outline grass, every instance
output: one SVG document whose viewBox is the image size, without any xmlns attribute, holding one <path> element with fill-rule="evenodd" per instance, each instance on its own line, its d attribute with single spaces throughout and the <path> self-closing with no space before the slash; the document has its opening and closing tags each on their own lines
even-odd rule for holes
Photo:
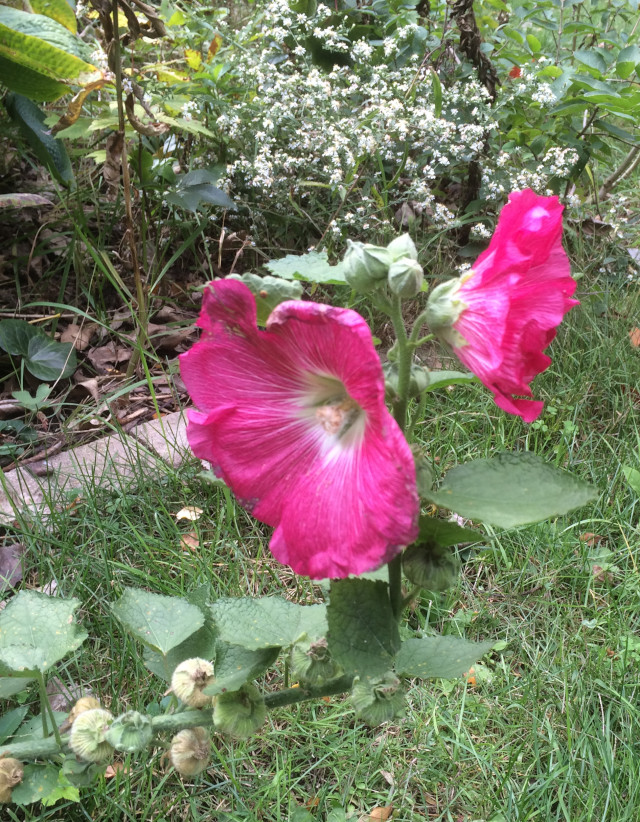
<svg viewBox="0 0 640 822">
<path fill-rule="evenodd" d="M 439 473 L 456 463 L 501 450 L 528 449 L 596 484 L 599 500 L 571 517 L 505 533 L 486 529 L 486 542 L 472 551 L 458 585 L 436 601 L 421 600 L 410 614 L 410 627 L 504 641 L 504 648 L 476 667 L 476 682 L 410 681 L 406 719 L 372 730 L 359 724 L 344 698 L 274 710 L 262 732 L 244 743 L 217 738 L 211 768 L 197 780 L 183 780 L 167 766 L 160 746 L 149 759 L 126 759 L 125 770 L 81 793 L 81 803 L 61 802 L 51 808 L 6 806 L 4 819 L 17 820 L 230 820 L 320 820 L 369 819 L 373 809 L 393 805 L 395 822 L 557 820 L 572 822 L 636 822 L 640 797 L 640 647 L 639 502 L 625 482 L 620 466 L 640 464 L 640 432 L 637 422 L 638 351 L 630 347 L 628 335 L 638 308 L 637 290 L 620 268 L 617 278 L 601 271 L 592 247 L 580 245 L 573 251 L 582 261 L 581 306 L 568 316 L 552 349 L 553 365 L 534 385 L 546 404 L 541 420 L 529 426 L 500 412 L 482 386 L 467 386 L 434 395 L 418 434 Z M 109 609 L 126 585 L 182 596 L 206 582 L 216 596 L 278 593 L 301 602 L 320 596 L 319 588 L 273 563 L 268 550 L 268 531 L 235 505 L 226 491 L 204 482 L 192 460 L 178 470 L 167 467 L 161 479 L 105 488 L 88 485 L 76 506 L 55 514 L 49 522 L 22 520 L 9 534 L 25 545 L 25 583 L 31 587 L 56 581 L 59 594 L 79 597 L 89 639 L 78 653 L 62 663 L 56 673 L 67 684 L 90 688 L 108 708 L 144 710 L 161 702 L 166 685 L 145 668 L 138 643 L 123 630 Z M 175 513 L 185 505 L 198 505 L 207 514 L 194 524 L 176 520 Z M 195 529 L 198 549 L 185 552 L 180 537 Z M 283 674 L 281 664 L 263 685 L 278 688 Z M 28 690 L 15 699 L 37 708 L 36 694 Z"/>
</svg>

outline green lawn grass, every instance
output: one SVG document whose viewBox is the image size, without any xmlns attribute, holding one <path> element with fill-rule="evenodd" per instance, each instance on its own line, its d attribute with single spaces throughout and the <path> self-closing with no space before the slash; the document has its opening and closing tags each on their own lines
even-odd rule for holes
<svg viewBox="0 0 640 822">
<path fill-rule="evenodd" d="M 640 353 L 631 347 L 628 335 L 638 308 L 637 283 L 628 283 L 624 270 L 611 278 L 594 264 L 582 264 L 581 306 L 570 313 L 552 347 L 553 365 L 533 385 L 546 404 L 541 420 L 529 426 L 500 412 L 481 385 L 464 386 L 434 394 L 418 432 L 438 474 L 457 462 L 503 450 L 528 449 L 594 483 L 600 495 L 594 504 L 553 522 L 503 533 L 485 527 L 486 542 L 472 550 L 458 584 L 435 602 L 423 597 L 410 615 L 411 626 L 503 642 L 504 647 L 476 666 L 476 682 L 409 682 L 407 717 L 373 730 L 357 722 L 344 698 L 274 710 L 260 733 L 243 743 L 216 738 L 211 768 L 197 780 L 182 779 L 169 767 L 160 747 L 149 757 L 125 759 L 125 770 L 81 793 L 80 804 L 61 802 L 52 808 L 5 806 L 3 819 L 25 820 L 168 820 L 368 820 L 373 809 L 393 805 L 394 822 L 546 820 L 636 822 L 640 803 L 640 576 L 639 501 L 624 480 L 621 465 L 640 467 L 639 396 Z M 207 582 L 215 596 L 277 593 L 304 602 L 321 595 L 320 588 L 276 565 L 268 551 L 268 530 L 235 505 L 227 492 L 200 479 L 200 466 L 191 459 L 178 470 L 167 468 L 164 476 L 115 489 L 88 487 L 75 507 L 56 513 L 49 523 L 22 521 L 14 536 L 26 545 L 25 580 L 30 587 L 56 581 L 58 593 L 82 600 L 81 619 L 91 638 L 57 672 L 64 683 L 88 686 L 106 707 L 144 709 L 162 700 L 166 685 L 144 667 L 139 645 L 125 633 L 109 609 L 125 586 L 141 586 L 157 593 L 183 595 Z M 176 521 L 175 513 L 185 505 L 197 505 L 206 512 L 198 522 Z M 195 550 L 182 550 L 181 535 L 195 529 L 199 545 Z M 282 685 L 281 666 L 261 684 L 266 690 Z M 38 708 L 36 694 L 29 690 L 17 698 Z"/>
</svg>

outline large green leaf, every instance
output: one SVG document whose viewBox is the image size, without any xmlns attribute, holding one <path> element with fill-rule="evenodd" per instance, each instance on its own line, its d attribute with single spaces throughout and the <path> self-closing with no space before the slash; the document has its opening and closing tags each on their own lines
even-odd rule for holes
<svg viewBox="0 0 640 822">
<path fill-rule="evenodd" d="M 263 277 L 253 273 L 247 272 L 241 275 L 235 274 L 228 275 L 225 279 L 235 279 L 244 283 L 253 292 L 256 302 L 258 324 L 265 325 L 270 314 L 277 305 L 287 300 L 296 300 L 302 298 L 303 288 L 302 283 L 268 275 Z"/>
<path fill-rule="evenodd" d="M 59 766 L 47 762 L 47 764 L 25 764 L 22 781 L 12 790 L 11 799 L 13 803 L 20 805 L 27 805 L 45 799 L 57 788 L 60 770 Z"/>
<path fill-rule="evenodd" d="M 8 699 L 26 688 L 33 679 L 32 677 L 6 676 L 0 676 L 0 699 Z"/>
<path fill-rule="evenodd" d="M 429 370 L 429 382 L 426 391 L 431 391 L 448 387 L 452 385 L 467 384 L 478 382 L 478 378 L 473 374 L 469 372 L 464 372 L 441 370 Z"/>
<path fill-rule="evenodd" d="M 302 255 L 288 255 L 280 259 L 271 261 L 265 264 L 271 273 L 285 279 L 297 279 L 307 282 L 329 284 L 346 284 L 342 262 L 334 266 L 329 265 L 327 253 L 312 251 Z"/>
<path fill-rule="evenodd" d="M 32 591 L 20 591 L 0 614 L 0 662 L 13 671 L 46 671 L 70 652 L 76 650 L 88 636 L 74 621 L 74 613 L 80 605 L 80 600 L 51 597 Z"/>
<path fill-rule="evenodd" d="M 54 101 L 70 91 L 68 86 L 60 82 L 9 59 L 0 53 L 0 82 L 12 91 L 39 102 Z"/>
<path fill-rule="evenodd" d="M 172 597 L 155 594 L 140 589 L 126 588 L 124 594 L 112 607 L 113 613 L 129 631 L 146 645 L 165 655 L 171 650 L 182 643 L 204 625 L 205 620 L 200 608 L 179 597 Z"/>
<path fill-rule="evenodd" d="M 77 31 L 77 23 L 74 11 L 67 0 L 30 0 L 30 4 L 33 11 L 38 14 L 44 15 L 56 21 L 75 34 Z"/>
<path fill-rule="evenodd" d="M 30 341 L 36 336 L 42 333 L 39 329 L 22 319 L 5 319 L 0 322 L 0 348 L 12 356 L 21 356 L 26 357 L 28 354 Z"/>
<path fill-rule="evenodd" d="M 327 607 L 329 649 L 334 660 L 342 666 L 346 673 L 369 678 L 379 677 L 392 669 L 394 656 L 400 645 L 398 627 L 392 613 L 386 582 L 357 579 L 332 580 L 330 591 L 330 601 Z"/>
<path fill-rule="evenodd" d="M 411 677 L 430 678 L 444 678 L 451 679 L 461 677 L 479 659 L 493 647 L 494 641 L 472 642 L 461 637 L 447 636 L 435 636 L 422 638 L 411 638 L 403 642 L 396 658 L 395 667 L 399 674 Z"/>
<path fill-rule="evenodd" d="M 58 81 L 76 81 L 83 85 L 91 78 L 96 79 L 100 74 L 99 70 L 90 63 L 91 49 L 78 37 L 63 25 L 44 15 L 28 13 L 11 7 L 0 6 L 0 54 L 18 64 Z"/>
<path fill-rule="evenodd" d="M 640 48 L 636 45 L 631 45 L 622 49 L 619 53 L 617 58 L 616 71 L 617 75 L 623 79 L 627 79 L 634 71 L 637 65 L 640 64 Z"/>
<path fill-rule="evenodd" d="M 602 73 L 606 72 L 607 65 L 600 52 L 599 52 L 594 49 L 579 49 L 574 52 L 574 58 L 583 64 L 597 72 Z"/>
<path fill-rule="evenodd" d="M 428 542 L 433 542 L 443 547 L 448 547 L 462 543 L 477 542 L 484 538 L 480 532 L 462 527 L 456 523 L 427 516 L 421 516 L 419 520 L 419 538 L 415 541 L 419 543 Z"/>
<path fill-rule="evenodd" d="M 324 604 L 304 606 L 273 596 L 256 598 L 222 598 L 213 603 L 211 609 L 222 640 L 252 650 L 276 647 L 286 647 L 294 643 L 304 634 L 313 639 L 323 637 L 327 631 L 326 610 Z"/>
<path fill-rule="evenodd" d="M 254 679 L 264 673 L 275 661 L 279 654 L 279 648 L 268 648 L 256 650 L 249 650 L 240 646 L 218 641 L 215 658 L 214 670 L 215 680 L 203 690 L 206 694 L 211 695 L 238 690 L 243 684 Z"/>
<path fill-rule="evenodd" d="M 569 473 L 551 466 L 529 452 L 500 454 L 494 458 L 478 460 L 455 467 L 447 474 L 440 490 L 424 495 L 432 502 L 469 518 L 481 520 L 490 524 L 506 528 L 533 523 L 566 513 L 595 499 L 597 493 L 593 487 Z"/>
<path fill-rule="evenodd" d="M 633 491 L 640 496 L 640 471 L 630 466 L 623 466 L 623 472 L 628 483 Z"/>
<path fill-rule="evenodd" d="M 76 369 L 77 361 L 75 349 L 72 343 L 60 343 L 41 333 L 29 340 L 28 352 L 25 358 L 25 366 L 36 378 L 46 381 L 52 381 L 72 375 Z"/>
<path fill-rule="evenodd" d="M 63 143 L 51 135 L 49 129 L 45 123 L 45 115 L 32 101 L 21 95 L 12 93 L 7 96 L 5 103 L 8 112 L 35 153 L 38 158 L 61 183 L 69 184 L 74 178 L 69 158 Z"/>
</svg>

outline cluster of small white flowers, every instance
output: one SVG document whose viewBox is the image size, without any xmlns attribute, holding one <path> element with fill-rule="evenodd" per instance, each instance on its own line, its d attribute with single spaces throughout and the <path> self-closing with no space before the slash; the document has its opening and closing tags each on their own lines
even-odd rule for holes
<svg viewBox="0 0 640 822">
<path fill-rule="evenodd" d="M 537 90 L 532 93 L 531 98 L 534 102 L 540 103 L 542 105 L 553 105 L 557 100 L 557 98 L 551 87 L 548 83 L 541 83 Z"/>
<path fill-rule="evenodd" d="M 201 110 L 197 102 L 193 100 L 191 100 L 184 103 L 181 108 L 181 115 L 184 120 L 189 121 L 193 119 L 194 114 L 196 115 L 200 114 Z"/>
<path fill-rule="evenodd" d="M 477 239 L 490 239 L 492 233 L 484 223 L 476 223 L 471 229 L 470 233 L 472 238 Z"/>
<path fill-rule="evenodd" d="M 543 165 L 548 169 L 551 174 L 563 177 L 567 177 L 577 162 L 579 158 L 577 151 L 571 148 L 552 147 L 546 151 L 543 160 Z"/>
</svg>

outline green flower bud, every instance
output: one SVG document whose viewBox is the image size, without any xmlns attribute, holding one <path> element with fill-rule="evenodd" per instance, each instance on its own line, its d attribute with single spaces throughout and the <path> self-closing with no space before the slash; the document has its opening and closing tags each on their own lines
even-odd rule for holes
<svg viewBox="0 0 640 822">
<path fill-rule="evenodd" d="M 99 701 L 93 697 L 82 697 L 74 704 L 67 717 L 60 727 L 60 732 L 65 732 L 70 728 L 77 717 L 85 711 L 102 707 Z"/>
<path fill-rule="evenodd" d="M 129 711 L 115 719 L 105 734 L 106 741 L 119 751 L 130 753 L 146 748 L 151 741 L 153 735 L 151 719 L 136 711 Z"/>
<path fill-rule="evenodd" d="M 377 726 L 403 714 L 405 706 L 405 695 L 400 681 L 393 672 L 388 672 L 382 677 L 375 680 L 366 680 L 355 679 L 351 694 L 351 701 L 358 717 L 370 726 Z"/>
<path fill-rule="evenodd" d="M 406 257 L 416 260 L 418 259 L 417 249 L 412 239 L 408 233 L 404 233 L 390 242 L 387 246 L 387 250 L 392 254 L 394 261 Z"/>
<path fill-rule="evenodd" d="M 211 738 L 207 729 L 203 727 L 196 727 L 188 729 L 184 729 L 177 733 L 172 739 L 169 756 L 173 766 L 182 776 L 194 776 L 199 774 L 207 768 L 210 760 L 211 748 Z"/>
<path fill-rule="evenodd" d="M 453 326 L 467 306 L 456 296 L 463 282 L 462 278 L 454 278 L 439 285 L 432 291 L 427 302 L 426 311 L 426 317 L 430 330 L 451 346 L 461 347 L 467 343 L 464 339 L 453 327 Z"/>
<path fill-rule="evenodd" d="M 402 554 L 402 563 L 404 574 L 413 584 L 434 592 L 444 591 L 454 585 L 458 576 L 460 568 L 460 562 L 450 547 L 444 547 L 431 542 L 410 545 Z"/>
<path fill-rule="evenodd" d="M 416 364 L 412 364 L 410 374 L 408 392 L 408 397 L 416 397 L 426 390 L 430 381 L 429 370 L 422 366 Z M 398 396 L 398 366 L 396 362 L 385 362 L 382 367 L 385 379 L 385 393 L 387 400 L 392 401 Z"/>
<path fill-rule="evenodd" d="M 417 261 L 409 257 L 405 257 L 392 263 L 389 269 L 388 278 L 389 287 L 392 292 L 403 299 L 409 299 L 414 297 L 421 291 L 424 280 L 424 273 L 422 267 Z"/>
<path fill-rule="evenodd" d="M 338 676 L 341 670 L 331 657 L 328 649 L 327 640 L 323 638 L 312 642 L 308 639 L 297 642 L 292 648 L 290 665 L 293 677 L 299 679 L 306 684 L 313 685 L 319 685 Z"/>
<path fill-rule="evenodd" d="M 357 291 L 366 294 L 381 286 L 388 274 L 389 267 L 393 261 L 392 256 L 386 248 L 347 240 L 347 249 L 344 259 L 345 280 Z"/>
<path fill-rule="evenodd" d="M 215 698 L 203 693 L 204 689 L 214 681 L 214 667 L 212 663 L 206 660 L 198 658 L 193 658 L 184 661 L 177 666 L 172 676 L 171 687 L 176 696 L 187 705 L 194 708 L 202 708 L 212 705 Z"/>
<path fill-rule="evenodd" d="M 109 760 L 113 753 L 113 747 L 106 739 L 106 734 L 113 720 L 113 716 L 110 712 L 100 708 L 85 710 L 75 719 L 71 728 L 69 743 L 71 750 L 81 759 L 92 762 L 101 762 Z"/>
<path fill-rule="evenodd" d="M 0 759 L 0 804 L 11 803 L 12 792 L 13 788 L 21 782 L 23 777 L 23 766 L 21 762 L 13 758 Z"/>
<path fill-rule="evenodd" d="M 433 486 L 433 473 L 430 461 L 422 451 L 419 445 L 413 444 L 411 448 L 414 458 L 416 473 L 416 484 L 418 493 L 420 497 L 428 496 Z"/>
<path fill-rule="evenodd" d="M 237 691 L 222 693 L 217 698 L 213 713 L 214 724 L 217 730 L 232 737 L 240 739 L 248 737 L 259 729 L 266 719 L 266 708 L 263 697 L 253 684 L 247 683 Z"/>
</svg>

